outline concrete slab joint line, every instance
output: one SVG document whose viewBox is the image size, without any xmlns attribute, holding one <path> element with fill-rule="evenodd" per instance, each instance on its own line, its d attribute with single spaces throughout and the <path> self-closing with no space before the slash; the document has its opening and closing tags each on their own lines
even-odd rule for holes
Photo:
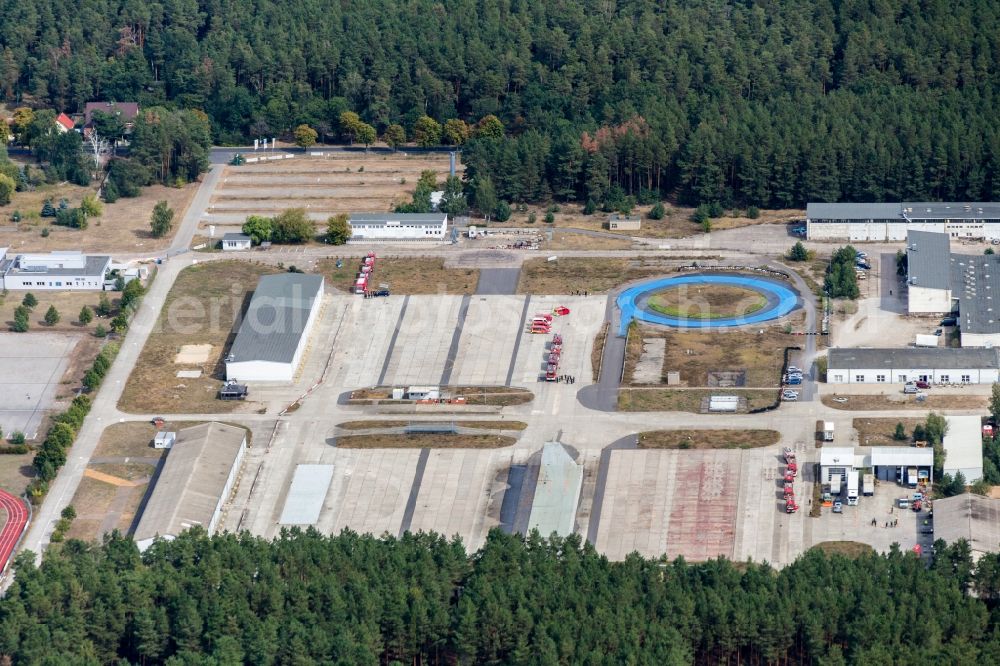
<svg viewBox="0 0 1000 666">
<path fill-rule="evenodd" d="M 468 311 L 471 298 L 469 295 L 465 295 L 462 299 L 455 328 L 445 361 L 444 369 L 440 383 L 442 385 L 449 385 L 457 356 L 462 333 Z"/>
<path fill-rule="evenodd" d="M 395 328 L 389 342 L 385 357 L 378 381 L 378 385 L 383 385 L 386 377 L 395 346 L 405 315 L 409 301 L 409 294 L 404 299 Z"/>
<path fill-rule="evenodd" d="M 430 453 L 430 449 L 425 449 L 420 450 L 415 472 L 409 496 L 404 511 L 398 536 L 401 537 L 410 529 L 412 522 L 421 483 Z"/>
<path fill-rule="evenodd" d="M 525 298 L 518 329 L 515 339 L 514 346 L 505 382 L 505 386 L 511 386 L 515 369 L 516 362 L 526 323 L 526 319 L 529 309 L 531 301 L 531 296 L 529 293 Z"/>
</svg>

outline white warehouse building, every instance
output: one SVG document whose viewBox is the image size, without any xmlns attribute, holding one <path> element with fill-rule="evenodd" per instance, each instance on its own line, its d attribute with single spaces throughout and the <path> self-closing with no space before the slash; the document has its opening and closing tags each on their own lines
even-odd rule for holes
<svg viewBox="0 0 1000 666">
<path fill-rule="evenodd" d="M 349 216 L 348 223 L 351 230 L 351 241 L 386 240 L 442 240 L 446 238 L 448 219 L 447 214 L 441 213 L 354 213 Z"/>
<path fill-rule="evenodd" d="M 200 525 L 211 535 L 216 531 L 223 506 L 233 490 L 247 449 L 246 431 L 242 428 L 215 422 L 210 422 L 178 431 L 133 536 L 141 552 L 145 550 L 159 537 L 170 541 L 185 530 Z"/>
<path fill-rule="evenodd" d="M 38 253 L 18 254 L 9 258 L 6 248 L 0 248 L 0 288 L 7 290 L 103 290 L 105 281 L 105 277 L 111 267 L 111 257 L 104 255 L 85 255 L 79 251 L 56 251 L 49 253 Z"/>
<path fill-rule="evenodd" d="M 1000 376 L 1000 348 L 831 348 L 828 353 L 827 384 L 900 384 L 919 381 L 934 384 L 987 384 L 996 382 Z"/>
<path fill-rule="evenodd" d="M 324 283 L 323 276 L 295 273 L 261 276 L 251 300 L 246 315 L 240 323 L 238 332 L 226 360 L 226 376 L 228 380 L 249 381 L 292 381 L 298 367 L 322 302 Z"/>
<path fill-rule="evenodd" d="M 806 218 L 806 232 L 808 240 L 889 241 L 903 241 L 911 229 L 949 234 L 953 238 L 1000 238 L 1000 202 L 903 202 L 899 203 L 808 203 Z"/>
</svg>

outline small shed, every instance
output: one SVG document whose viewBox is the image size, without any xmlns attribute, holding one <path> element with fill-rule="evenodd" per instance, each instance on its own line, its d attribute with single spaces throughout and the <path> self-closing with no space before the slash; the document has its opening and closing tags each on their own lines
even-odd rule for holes
<svg viewBox="0 0 1000 666">
<path fill-rule="evenodd" d="M 242 233 L 227 233 L 223 235 L 222 244 L 222 251 L 237 251 L 250 250 L 252 245 L 252 240 L 250 236 Z"/>
<path fill-rule="evenodd" d="M 171 449 L 176 439 L 176 432 L 168 431 L 161 431 L 156 433 L 153 442 L 154 449 Z"/>
<path fill-rule="evenodd" d="M 641 216 L 626 216 L 614 214 L 608 218 L 607 227 L 610 230 L 615 230 L 636 231 L 641 229 Z"/>
</svg>

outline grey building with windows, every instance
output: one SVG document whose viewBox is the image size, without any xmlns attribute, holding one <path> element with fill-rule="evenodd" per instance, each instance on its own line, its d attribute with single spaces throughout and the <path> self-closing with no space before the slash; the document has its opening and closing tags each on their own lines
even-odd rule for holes
<svg viewBox="0 0 1000 666">
<path fill-rule="evenodd" d="M 951 238 L 1000 238 L 1000 202 L 903 202 L 899 203 L 811 203 L 807 205 L 806 221 L 807 239 L 812 240 L 842 240 L 855 242 L 872 241 L 901 241 L 906 239 L 908 231 L 913 230 L 945 233 Z"/>
</svg>

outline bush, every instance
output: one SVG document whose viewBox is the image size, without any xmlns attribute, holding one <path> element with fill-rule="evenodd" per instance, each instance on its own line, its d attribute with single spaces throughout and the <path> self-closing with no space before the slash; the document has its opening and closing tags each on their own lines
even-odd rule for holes
<svg viewBox="0 0 1000 666">
<path fill-rule="evenodd" d="M 664 218 L 665 214 L 665 208 L 662 202 L 656 202 L 652 207 L 649 212 L 648 217 L 653 220 L 660 220 Z"/>
<path fill-rule="evenodd" d="M 555 220 L 555 217 L 553 211 L 549 211 L 545 213 L 544 221 L 549 224 L 553 224 Z"/>
<path fill-rule="evenodd" d="M 587 215 L 591 215 L 596 212 L 597 206 L 593 199 L 588 199 L 585 204 L 583 209 L 583 213 Z"/>
<path fill-rule="evenodd" d="M 746 217 L 749 219 L 758 219 L 760 215 L 760 209 L 756 206 L 749 206 L 746 210 Z"/>
<path fill-rule="evenodd" d="M 43 227 L 40 233 L 41 237 L 46 238 L 50 235 L 50 229 L 47 227 Z"/>
<path fill-rule="evenodd" d="M 904 426 L 902 422 L 898 422 L 895 427 L 893 435 L 893 439 L 897 441 L 905 441 L 907 438 Z"/>
<path fill-rule="evenodd" d="M 722 217 L 725 213 L 725 209 L 719 201 L 714 201 L 708 204 L 707 210 L 709 217 L 713 218 L 717 218 Z"/>
<path fill-rule="evenodd" d="M 60 321 L 61 317 L 58 311 L 54 305 L 50 305 L 44 317 L 45 323 L 49 326 L 53 326 Z"/>
<path fill-rule="evenodd" d="M 111 303 L 106 293 L 102 292 L 99 298 L 99 302 L 97 308 L 97 314 L 103 317 L 111 316 L 112 308 Z"/>
<path fill-rule="evenodd" d="M 107 336 L 107 331 L 103 324 L 98 324 L 95 328 L 94 333 L 95 337 L 99 338 L 103 338 Z"/>
<path fill-rule="evenodd" d="M 22 300 L 22 305 L 26 308 L 31 309 L 35 307 L 38 303 L 37 299 L 32 292 L 27 292 Z"/>
<path fill-rule="evenodd" d="M 506 201 L 500 201 L 494 211 L 494 219 L 498 222 L 505 222 L 509 220 L 511 216 L 511 207 Z"/>
<path fill-rule="evenodd" d="M 103 207 L 94 194 L 88 194 L 82 200 L 80 208 L 87 217 L 96 217 L 102 215 Z"/>
<path fill-rule="evenodd" d="M 79 321 L 82 325 L 88 325 L 93 319 L 93 312 L 88 306 L 84 305 L 81 309 L 78 317 Z"/>
<path fill-rule="evenodd" d="M 14 431 L 9 435 L 8 441 L 13 445 L 24 445 L 26 440 L 24 433 L 20 431 Z"/>
<path fill-rule="evenodd" d="M 809 259 L 809 253 L 801 242 L 796 242 L 789 252 L 787 258 L 792 261 L 801 262 Z"/>
<path fill-rule="evenodd" d="M 529 224 L 533 224 L 537 221 L 537 217 L 535 211 L 531 211 L 528 216 L 527 221 Z"/>
</svg>

